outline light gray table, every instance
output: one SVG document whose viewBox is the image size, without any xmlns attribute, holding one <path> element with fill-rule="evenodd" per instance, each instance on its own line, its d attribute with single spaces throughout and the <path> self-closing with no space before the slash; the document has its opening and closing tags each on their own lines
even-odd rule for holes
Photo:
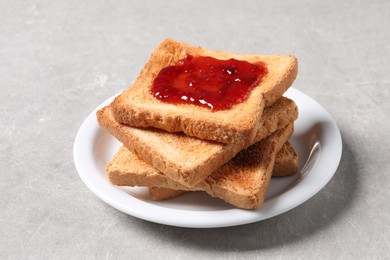
<svg viewBox="0 0 390 260">
<path fill-rule="evenodd" d="M 1 1 L 0 6 L 0 107 L 1 111 L 0 150 L 0 259 L 7 259 L 207 259 L 267 258 L 278 259 L 390 259 L 389 155 L 390 73 L 390 1 L 384 1 L 200 1 L 74 1 Z M 213 229 L 190 229 L 170 227 L 143 221 L 117 211 L 96 198 L 80 180 L 73 164 L 72 147 L 77 130 L 86 116 L 105 99 L 129 85 L 136 77 L 154 47 L 167 37 L 214 49 L 246 53 L 292 53 L 299 58 L 300 72 L 293 86 L 313 97 L 331 113 L 339 125 L 343 139 L 342 161 L 334 177 L 324 189 L 306 203 L 280 216 L 253 224 L 229 228 Z"/>
</svg>

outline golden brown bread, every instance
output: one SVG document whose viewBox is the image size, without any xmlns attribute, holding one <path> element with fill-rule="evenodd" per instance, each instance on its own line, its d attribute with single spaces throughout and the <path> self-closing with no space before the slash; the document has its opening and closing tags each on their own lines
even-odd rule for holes
<svg viewBox="0 0 390 260">
<path fill-rule="evenodd" d="M 272 173 L 272 177 L 282 177 L 289 176 L 298 172 L 298 158 L 297 154 L 295 150 L 288 140 L 282 147 L 277 154 L 275 160 L 274 167 Z M 148 187 L 150 199 L 158 201 L 165 200 L 171 198 L 176 197 L 185 193 L 188 191 L 181 190 L 177 190 L 161 187 Z"/>
<path fill-rule="evenodd" d="M 275 159 L 275 163 L 273 171 L 272 177 L 280 177 L 289 176 L 297 173 L 298 171 L 298 157 L 297 153 L 290 142 L 286 142 L 280 150 L 277 155 Z"/>
<path fill-rule="evenodd" d="M 217 170 L 206 179 L 200 182 L 195 186 L 191 187 L 181 184 L 169 178 L 164 174 L 143 161 L 128 149 L 122 147 L 107 166 L 107 172 L 109 179 L 113 184 L 123 186 L 143 186 L 152 187 L 156 186 L 179 190 L 201 190 L 205 191 L 212 196 L 220 198 L 231 204 L 244 209 L 252 209 L 261 207 L 268 189 L 269 182 L 271 177 L 276 155 L 283 145 L 289 138 L 293 131 L 293 123 L 277 131 L 271 135 L 238 154 L 230 161 Z"/>
<path fill-rule="evenodd" d="M 204 179 L 225 163 L 235 156 L 238 152 L 245 148 L 241 143 L 235 143 L 225 144 L 189 137 L 181 133 L 171 133 L 156 129 L 145 129 L 130 127 L 117 122 L 112 115 L 110 105 L 98 111 L 97 116 L 100 125 L 136 154 L 144 161 L 155 168 L 164 173 L 172 179 L 187 186 L 192 186 Z M 259 141 L 276 130 L 294 121 L 298 116 L 298 112 L 297 107 L 293 101 L 283 97 L 271 106 L 267 107 L 264 111 L 263 116 L 258 123 L 258 125 L 255 141 Z"/>
<path fill-rule="evenodd" d="M 153 127 L 163 129 L 170 132 L 183 132 L 187 135 L 197 137 L 201 139 L 212 140 L 225 143 L 238 142 L 248 145 L 253 142 L 257 124 L 261 117 L 264 107 L 271 105 L 277 101 L 290 86 L 297 76 L 297 60 L 294 56 L 282 55 L 252 55 L 231 53 L 209 50 L 204 48 L 191 46 L 185 43 L 175 41 L 167 38 L 155 49 L 133 85 L 116 98 L 112 104 L 112 114 L 117 121 L 123 124 L 138 127 Z M 251 92 L 247 100 L 227 110 L 213 112 L 206 108 L 188 104 L 176 105 L 164 103 L 155 98 L 150 92 L 150 88 L 155 77 L 162 68 L 175 64 L 187 55 L 198 56 L 208 56 L 223 60 L 233 58 L 253 63 L 261 61 L 267 65 L 268 73 Z"/>
<path fill-rule="evenodd" d="M 150 187 L 148 188 L 149 192 L 149 196 L 151 200 L 160 201 L 168 199 L 182 195 L 183 194 L 188 192 L 184 190 L 176 190 L 168 188 L 160 187 Z"/>
</svg>

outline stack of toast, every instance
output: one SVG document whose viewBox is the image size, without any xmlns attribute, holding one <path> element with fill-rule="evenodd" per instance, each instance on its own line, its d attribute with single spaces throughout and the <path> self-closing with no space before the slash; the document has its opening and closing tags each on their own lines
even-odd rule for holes
<svg viewBox="0 0 390 260">
<path fill-rule="evenodd" d="M 141 186 L 149 188 L 150 198 L 154 200 L 162 200 L 174 197 L 189 191 L 205 191 L 210 195 L 221 199 L 239 208 L 254 209 L 261 207 L 268 189 L 271 176 L 287 176 L 298 172 L 298 157 L 289 140 L 293 132 L 293 125 L 298 116 L 298 110 L 295 102 L 283 96 L 284 92 L 290 87 L 297 75 L 297 61 L 295 57 L 287 55 L 246 55 L 209 50 L 204 48 L 192 46 L 166 38 L 154 51 L 133 85 L 120 94 L 112 103 L 97 112 L 98 124 L 120 141 L 123 145 L 108 164 L 106 170 L 108 177 L 112 184 L 122 186 Z M 246 99 L 230 108 L 217 111 L 191 104 L 176 104 L 163 102 L 152 95 L 150 89 L 156 76 L 164 68 L 175 65 L 188 55 L 196 57 L 212 57 L 219 60 L 235 59 L 251 63 L 262 62 L 267 67 L 267 73 L 250 92 Z"/>
</svg>

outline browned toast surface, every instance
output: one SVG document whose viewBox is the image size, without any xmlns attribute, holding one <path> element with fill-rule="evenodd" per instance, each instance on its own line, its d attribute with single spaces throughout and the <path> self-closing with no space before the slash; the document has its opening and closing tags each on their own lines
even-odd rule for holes
<svg viewBox="0 0 390 260">
<path fill-rule="evenodd" d="M 235 156 L 239 151 L 245 148 L 242 143 L 236 144 L 235 143 L 225 144 L 209 141 L 201 140 L 197 138 L 189 137 L 181 133 L 171 133 L 156 129 L 146 129 L 131 127 L 118 123 L 112 115 L 111 107 L 107 106 L 96 113 L 100 125 L 136 154 L 144 161 L 178 182 L 188 186 L 192 186 L 204 179 L 225 163 Z M 268 107 L 264 110 L 263 117 L 259 120 L 255 141 L 259 141 L 276 130 L 294 121 L 298 116 L 298 112 L 295 103 L 291 100 L 283 97 L 277 101 L 274 105 Z"/>
<path fill-rule="evenodd" d="M 290 142 L 287 142 L 280 150 L 277 155 L 275 159 L 275 163 L 273 171 L 273 177 L 280 177 L 289 176 L 297 173 L 298 171 L 298 156 L 296 150 L 295 150 Z"/>
<path fill-rule="evenodd" d="M 149 195 L 150 199 L 157 201 L 165 200 L 171 198 L 179 196 L 185 193 L 187 193 L 187 191 L 181 190 L 176 190 L 167 188 L 159 187 L 150 187 L 148 189 L 149 191 Z"/>
<path fill-rule="evenodd" d="M 107 173 L 110 180 L 114 185 L 131 186 L 139 186 L 156 187 L 154 186 L 179 190 L 201 190 L 205 191 L 212 196 L 220 198 L 231 204 L 241 208 L 250 209 L 257 208 L 261 206 L 267 192 L 269 183 L 272 173 L 276 155 L 284 144 L 289 138 L 293 131 L 293 123 L 277 131 L 270 136 L 242 151 L 230 161 L 221 167 L 203 181 L 199 182 L 196 186 L 190 187 L 179 183 L 169 178 L 164 174 L 138 158 L 136 154 L 132 153 L 129 149 L 123 148 L 115 155 L 113 159 L 107 166 Z"/>
<path fill-rule="evenodd" d="M 261 117 L 265 106 L 271 105 L 277 101 L 290 86 L 297 76 L 297 60 L 294 56 L 284 55 L 249 55 L 214 51 L 199 47 L 195 47 L 182 42 L 166 39 L 152 53 L 150 58 L 144 67 L 133 85 L 116 98 L 112 104 L 112 113 L 116 120 L 123 124 L 138 127 L 153 127 L 163 129 L 170 132 L 183 132 L 189 136 L 226 143 L 236 142 L 240 140 L 249 144 L 255 136 L 257 124 Z M 175 64 L 187 55 L 198 56 L 208 56 L 223 60 L 232 58 L 253 63 L 261 61 L 266 64 L 268 73 L 255 88 L 251 91 L 247 100 L 227 110 L 213 112 L 206 108 L 188 104 L 167 104 L 155 98 L 150 91 L 154 79 L 162 68 Z"/>
<path fill-rule="evenodd" d="M 280 151 L 276 155 L 274 167 L 272 173 L 272 177 L 282 177 L 289 176 L 298 172 L 298 157 L 296 152 L 290 142 L 286 142 L 282 147 Z M 176 197 L 187 192 L 183 190 L 175 190 L 167 188 L 159 187 L 149 187 L 149 195 L 152 200 L 165 200 L 171 198 Z"/>
</svg>

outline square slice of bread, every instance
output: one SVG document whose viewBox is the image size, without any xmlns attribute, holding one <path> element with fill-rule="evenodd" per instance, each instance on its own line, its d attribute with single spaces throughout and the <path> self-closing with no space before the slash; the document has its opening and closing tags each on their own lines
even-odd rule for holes
<svg viewBox="0 0 390 260">
<path fill-rule="evenodd" d="M 274 167 L 272 173 L 272 177 L 283 177 L 292 175 L 298 173 L 298 156 L 295 150 L 289 141 L 283 145 L 281 149 L 277 154 L 275 160 Z M 158 201 L 164 200 L 176 197 L 183 194 L 189 192 L 184 190 L 177 190 L 161 187 L 148 187 L 150 199 Z"/>
<path fill-rule="evenodd" d="M 192 187 L 185 186 L 171 179 L 164 174 L 140 159 L 128 149 L 122 147 L 107 166 L 107 172 L 109 179 L 114 185 L 127 186 L 143 186 L 150 187 L 157 186 L 172 189 L 194 191 L 196 190 L 205 191 L 211 196 L 220 198 L 231 204 L 243 209 L 253 209 L 261 207 L 267 192 L 276 156 L 279 151 L 285 142 L 287 142 L 293 132 L 293 123 L 277 131 L 270 136 L 242 151 L 230 161 L 217 170 L 206 179 Z"/>
<path fill-rule="evenodd" d="M 256 130 L 256 126 L 262 115 L 264 107 L 271 105 L 277 101 L 295 80 L 297 73 L 297 60 L 294 56 L 286 55 L 253 55 L 230 53 L 219 51 L 214 51 L 199 47 L 195 47 L 182 42 L 166 39 L 153 51 L 150 58 L 132 86 L 127 89 L 112 102 L 112 114 L 117 121 L 123 124 L 136 127 L 152 127 L 161 129 L 171 132 L 183 132 L 187 135 L 196 137 L 200 139 L 211 140 L 224 143 L 239 142 L 252 143 Z M 188 55 L 197 56 L 209 56 L 221 60 L 234 59 L 247 61 L 251 63 L 262 62 L 267 66 L 268 73 L 263 77 L 261 81 L 250 93 L 247 100 L 228 109 L 213 112 L 209 109 L 190 104 L 169 104 L 156 99 L 151 93 L 151 89 L 154 79 L 161 69 L 175 64 Z"/>
<path fill-rule="evenodd" d="M 176 181 L 188 186 L 192 186 L 204 179 L 232 158 L 240 151 L 246 147 L 241 143 L 234 143 L 224 144 L 216 142 L 202 140 L 197 138 L 189 137 L 181 133 L 170 133 L 162 130 L 149 128 L 150 129 L 135 128 L 118 123 L 113 116 L 111 106 L 108 106 L 98 111 L 97 116 L 100 126 L 105 129 L 136 154 L 143 160 Z M 257 131 L 255 137 L 255 141 L 259 141 L 278 129 L 294 121 L 298 116 L 298 112 L 297 107 L 293 101 L 283 97 L 275 103 L 264 110 L 263 116 L 258 123 Z"/>
</svg>

